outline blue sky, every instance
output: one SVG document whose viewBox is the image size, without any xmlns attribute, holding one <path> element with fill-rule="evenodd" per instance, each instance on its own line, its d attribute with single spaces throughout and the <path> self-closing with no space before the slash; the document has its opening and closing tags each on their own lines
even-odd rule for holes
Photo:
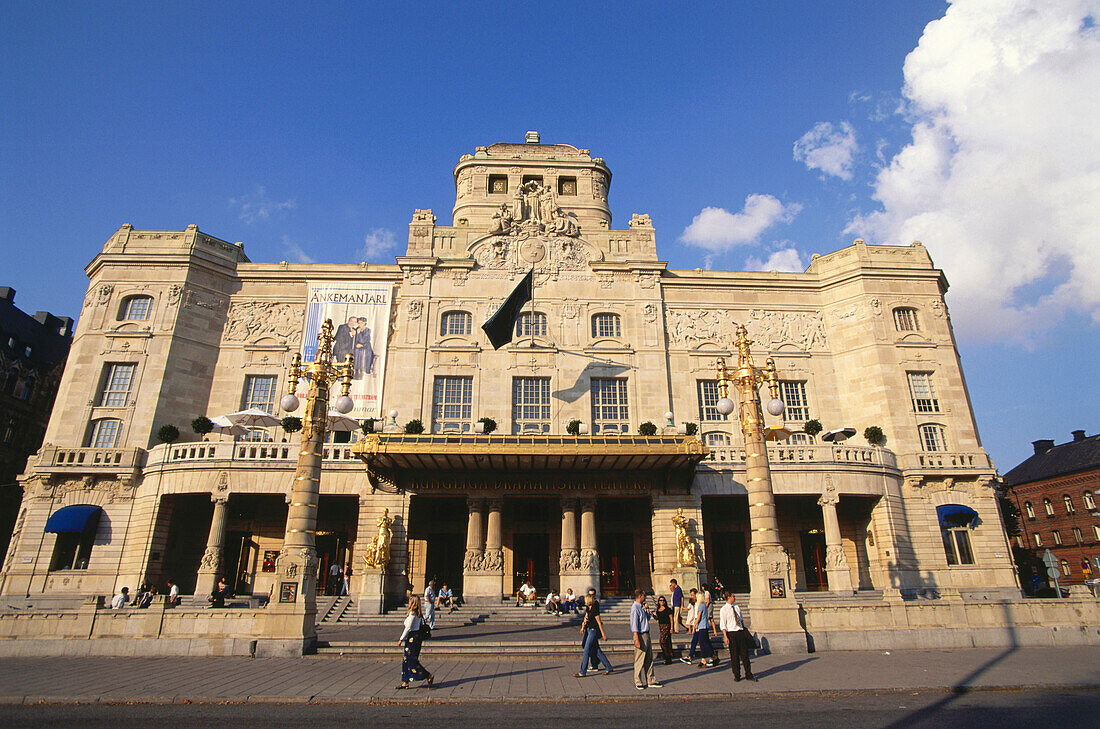
<svg viewBox="0 0 1100 729">
<path fill-rule="evenodd" d="M 1002 472 L 1028 456 L 1033 438 L 1068 439 L 1070 429 L 1097 430 L 1098 388 L 1088 372 L 1097 352 L 1100 281 L 1090 258 L 1100 207 L 1096 87 L 1100 70 L 1095 24 L 1098 0 L 910 0 L 903 2 L 652 3 L 343 5 L 315 9 L 289 4 L 6 3 L 0 10 L 0 216 L 1 284 L 15 286 L 21 308 L 75 315 L 87 284 L 82 268 L 121 223 L 152 229 L 181 229 L 191 223 L 227 241 L 243 241 L 251 260 L 388 261 L 401 250 L 413 208 L 429 207 L 449 223 L 454 162 L 477 145 L 522 140 L 525 130 L 538 129 L 544 142 L 570 142 L 606 159 L 614 175 L 610 197 L 616 226 L 624 227 L 632 212 L 649 212 L 658 230 L 658 252 L 674 268 L 796 268 L 859 237 L 878 243 L 924 242 L 953 285 L 948 297 L 981 434 Z"/>
</svg>

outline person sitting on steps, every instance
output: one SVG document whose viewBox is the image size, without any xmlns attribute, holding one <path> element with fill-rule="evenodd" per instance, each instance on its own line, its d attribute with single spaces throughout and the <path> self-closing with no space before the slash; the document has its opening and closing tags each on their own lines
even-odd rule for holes
<svg viewBox="0 0 1100 729">
<path fill-rule="evenodd" d="M 516 606 L 521 606 L 531 604 L 537 605 L 536 594 L 536 589 L 525 580 L 521 585 L 516 594 Z"/>
</svg>

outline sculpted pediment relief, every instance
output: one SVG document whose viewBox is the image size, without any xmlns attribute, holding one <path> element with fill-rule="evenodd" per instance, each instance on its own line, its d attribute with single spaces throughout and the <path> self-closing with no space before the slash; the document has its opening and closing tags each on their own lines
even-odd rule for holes
<svg viewBox="0 0 1100 729">
<path fill-rule="evenodd" d="M 533 268 L 539 278 L 553 277 L 563 272 L 582 272 L 589 276 L 589 262 L 602 260 L 602 251 L 580 238 L 546 235 L 529 236 L 521 234 L 513 236 L 491 236 L 475 242 L 470 248 L 470 255 L 476 263 L 475 274 L 491 271 L 513 274 L 521 274 Z"/>
<path fill-rule="evenodd" d="M 758 309 L 737 312 L 723 309 L 675 309 L 666 310 L 669 344 L 698 350 L 708 344 L 727 349 L 734 349 L 733 339 L 736 326 L 740 322 L 746 326 L 749 336 L 758 346 L 775 351 L 784 350 L 812 351 L 827 349 L 827 338 L 824 320 L 820 313 L 809 311 L 787 312 Z"/>
</svg>

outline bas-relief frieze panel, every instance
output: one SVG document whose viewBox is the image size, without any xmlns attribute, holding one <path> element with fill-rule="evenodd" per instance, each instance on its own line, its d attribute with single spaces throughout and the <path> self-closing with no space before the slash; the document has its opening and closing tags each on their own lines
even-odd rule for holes
<svg viewBox="0 0 1100 729">
<path fill-rule="evenodd" d="M 304 318 L 304 305 L 275 302 L 241 301 L 230 304 L 226 327 L 222 339 L 227 342 L 253 343 L 264 338 L 271 338 L 283 344 L 297 345 L 301 337 Z"/>
<path fill-rule="evenodd" d="M 793 311 L 778 311 L 753 309 L 746 312 L 721 309 L 690 309 L 666 308 L 669 341 L 671 346 L 693 347 L 706 342 L 715 343 L 731 350 L 735 349 L 733 340 L 736 326 L 740 322 L 746 326 L 749 336 L 757 345 L 767 348 L 776 348 L 786 345 L 792 345 L 803 351 L 816 351 L 827 350 L 828 344 L 824 318 L 820 312 Z"/>
<path fill-rule="evenodd" d="M 471 275 L 476 278 L 516 278 L 534 268 L 536 284 L 551 280 L 586 280 L 592 277 L 589 267 L 590 261 L 600 261 L 601 255 L 598 250 L 583 240 L 565 237 L 528 237 L 496 236 L 478 242 L 471 250 L 471 256 L 477 265 Z"/>
</svg>

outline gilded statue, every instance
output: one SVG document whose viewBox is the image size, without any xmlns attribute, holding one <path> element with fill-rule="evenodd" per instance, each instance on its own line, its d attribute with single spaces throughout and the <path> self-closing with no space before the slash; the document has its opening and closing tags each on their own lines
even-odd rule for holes
<svg viewBox="0 0 1100 729">
<path fill-rule="evenodd" d="M 376 535 L 372 537 L 366 548 L 364 559 L 367 567 L 383 568 L 387 565 L 390 558 L 390 546 L 392 538 L 392 527 L 393 519 L 388 517 L 388 509 L 383 509 L 382 515 L 378 518 L 377 523 L 378 530 Z"/>
<path fill-rule="evenodd" d="M 682 508 L 678 508 L 676 514 L 672 520 L 676 530 L 677 554 L 677 565 L 682 566 L 695 567 L 697 563 L 696 546 L 691 540 L 687 533 L 688 519 L 682 514 Z"/>
</svg>

